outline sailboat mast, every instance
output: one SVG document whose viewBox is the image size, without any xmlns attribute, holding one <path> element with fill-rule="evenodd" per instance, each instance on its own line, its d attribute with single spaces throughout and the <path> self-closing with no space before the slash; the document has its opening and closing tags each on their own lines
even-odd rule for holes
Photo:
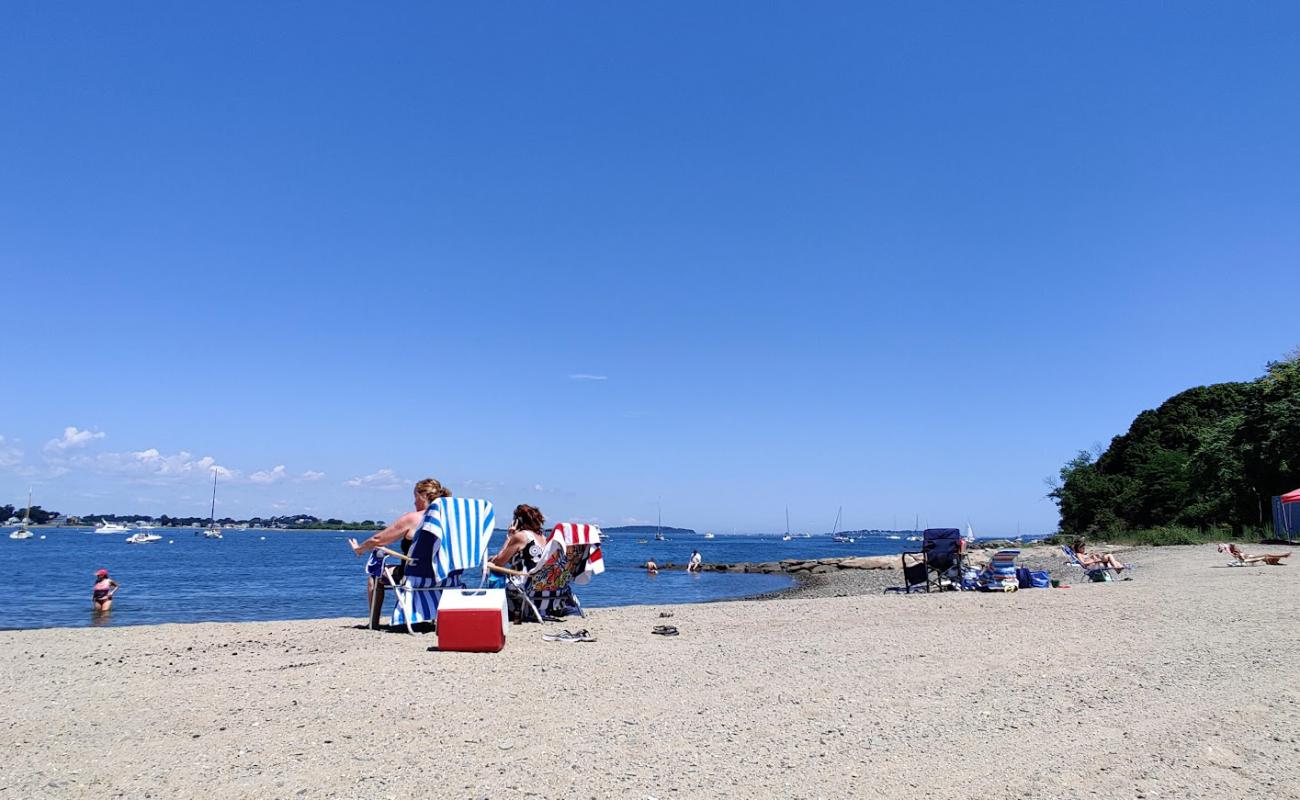
<svg viewBox="0 0 1300 800">
<path fill-rule="evenodd" d="M 30 512 L 32 504 L 32 490 L 29 485 L 29 494 L 28 503 L 24 515 L 24 525 L 29 524 L 30 522 Z"/>
<path fill-rule="evenodd" d="M 212 501 L 210 515 L 210 523 L 209 527 L 213 526 L 215 519 L 215 500 L 217 481 L 217 473 L 215 469 L 213 471 L 213 484 Z"/>
</svg>

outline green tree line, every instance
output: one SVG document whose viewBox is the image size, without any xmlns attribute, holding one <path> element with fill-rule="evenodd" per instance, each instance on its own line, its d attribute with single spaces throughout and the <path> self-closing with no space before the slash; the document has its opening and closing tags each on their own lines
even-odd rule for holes
<svg viewBox="0 0 1300 800">
<path fill-rule="evenodd" d="M 1230 526 L 1239 536 L 1245 528 L 1263 528 L 1271 518 L 1271 498 L 1300 486 L 1300 351 L 1299 347 L 1286 358 L 1267 364 L 1264 375 L 1253 381 L 1216 384 L 1189 389 L 1138 415 L 1125 435 L 1116 436 L 1102 453 L 1083 451 L 1064 465 L 1049 495 L 1059 506 L 1062 534 L 1100 534 L 1170 525 L 1195 527 Z"/>
</svg>

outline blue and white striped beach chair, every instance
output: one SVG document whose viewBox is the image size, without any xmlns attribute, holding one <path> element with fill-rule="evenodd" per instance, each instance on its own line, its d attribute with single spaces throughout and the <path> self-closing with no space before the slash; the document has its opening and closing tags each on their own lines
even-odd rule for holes
<svg viewBox="0 0 1300 800">
<path fill-rule="evenodd" d="M 978 583 L 980 588 L 986 591 L 1001 591 L 1008 592 L 1017 590 L 1019 586 L 1016 573 L 1015 558 L 1020 554 L 1019 550 L 1008 549 L 996 552 L 991 558 L 989 563 L 981 574 Z"/>
<path fill-rule="evenodd" d="M 451 588 L 466 588 L 465 577 L 476 578 L 482 585 L 488 545 L 495 521 L 493 506 L 489 501 L 462 498 L 440 498 L 429 507 L 412 543 L 402 583 L 394 588 L 396 604 L 391 621 L 392 625 L 404 624 L 413 634 L 413 625 L 436 621 L 439 592 Z"/>
</svg>

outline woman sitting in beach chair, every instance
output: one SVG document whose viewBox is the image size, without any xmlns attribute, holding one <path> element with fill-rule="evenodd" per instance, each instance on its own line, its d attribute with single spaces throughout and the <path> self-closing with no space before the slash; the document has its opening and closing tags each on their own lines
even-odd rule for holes
<svg viewBox="0 0 1300 800">
<path fill-rule="evenodd" d="M 600 532 L 597 526 L 578 523 L 560 523 L 554 528 L 535 566 L 527 571 L 515 570 L 489 562 L 489 569 L 496 573 L 508 576 L 507 594 L 519 597 L 521 608 L 526 608 L 539 622 L 548 617 L 561 617 L 573 613 L 582 616 L 581 606 L 572 589 L 573 584 L 586 584 L 593 575 L 604 572 L 603 557 L 600 546 Z"/>
<path fill-rule="evenodd" d="M 1218 545 L 1218 552 L 1226 552 L 1231 554 L 1235 560 L 1235 566 L 1246 566 L 1258 564 L 1277 565 L 1283 565 L 1283 560 L 1291 555 L 1291 552 L 1281 553 L 1247 554 L 1240 550 L 1235 543 L 1221 544 Z"/>
<path fill-rule="evenodd" d="M 531 505 L 521 504 L 516 507 L 506 539 L 498 553 L 489 559 L 491 565 L 508 569 L 517 574 L 530 574 L 541 562 L 547 539 L 540 533 L 544 528 L 545 520 L 539 509 Z M 520 593 L 507 591 L 510 604 L 509 612 L 512 619 L 520 619 L 522 615 L 522 597 Z"/>
<path fill-rule="evenodd" d="M 1085 570 L 1100 569 L 1106 569 L 1113 570 L 1117 573 L 1121 573 L 1127 566 L 1110 553 L 1094 554 L 1085 553 L 1086 541 L 1081 538 L 1075 540 L 1073 547 L 1074 555 Z"/>
<path fill-rule="evenodd" d="M 390 525 L 359 544 L 355 539 L 349 539 L 349 544 L 357 555 L 372 553 L 364 568 L 367 575 L 368 597 L 370 612 L 370 628 L 377 628 L 382 608 L 385 589 L 400 585 L 403 579 L 404 561 L 391 566 L 385 562 L 385 555 L 399 556 L 394 551 L 388 550 L 386 546 L 400 541 L 401 554 L 405 555 L 409 551 L 415 532 L 423 522 L 428 507 L 439 499 L 451 496 L 451 492 L 435 479 L 427 478 L 416 483 L 413 490 L 414 510 L 402 515 Z"/>
</svg>

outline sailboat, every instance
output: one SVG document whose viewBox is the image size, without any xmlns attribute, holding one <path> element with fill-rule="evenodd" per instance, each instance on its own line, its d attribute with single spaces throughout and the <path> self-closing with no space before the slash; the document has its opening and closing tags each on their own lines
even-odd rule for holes
<svg viewBox="0 0 1300 800">
<path fill-rule="evenodd" d="M 788 506 L 785 510 L 786 522 L 786 528 L 785 533 L 782 538 L 783 541 L 789 541 L 793 538 L 790 532 Z"/>
<path fill-rule="evenodd" d="M 29 486 L 29 495 L 27 507 L 24 512 L 24 517 L 18 529 L 9 534 L 9 538 L 13 540 L 25 540 L 33 538 L 33 534 L 27 529 L 31 522 L 30 517 L 30 511 L 32 503 L 31 490 Z"/>
<path fill-rule="evenodd" d="M 209 525 L 203 532 L 204 538 L 215 539 L 223 539 L 221 529 L 215 523 L 215 501 L 217 481 L 217 472 L 215 468 L 213 471 L 213 486 L 212 501 Z"/>
<path fill-rule="evenodd" d="M 832 541 L 838 543 L 855 543 L 855 539 L 839 533 L 838 528 L 840 524 L 842 515 L 842 505 L 837 511 L 832 533 Z"/>
<path fill-rule="evenodd" d="M 666 537 L 662 533 L 662 514 L 661 505 L 660 505 L 658 514 L 655 539 L 657 541 L 667 541 Z"/>
</svg>

